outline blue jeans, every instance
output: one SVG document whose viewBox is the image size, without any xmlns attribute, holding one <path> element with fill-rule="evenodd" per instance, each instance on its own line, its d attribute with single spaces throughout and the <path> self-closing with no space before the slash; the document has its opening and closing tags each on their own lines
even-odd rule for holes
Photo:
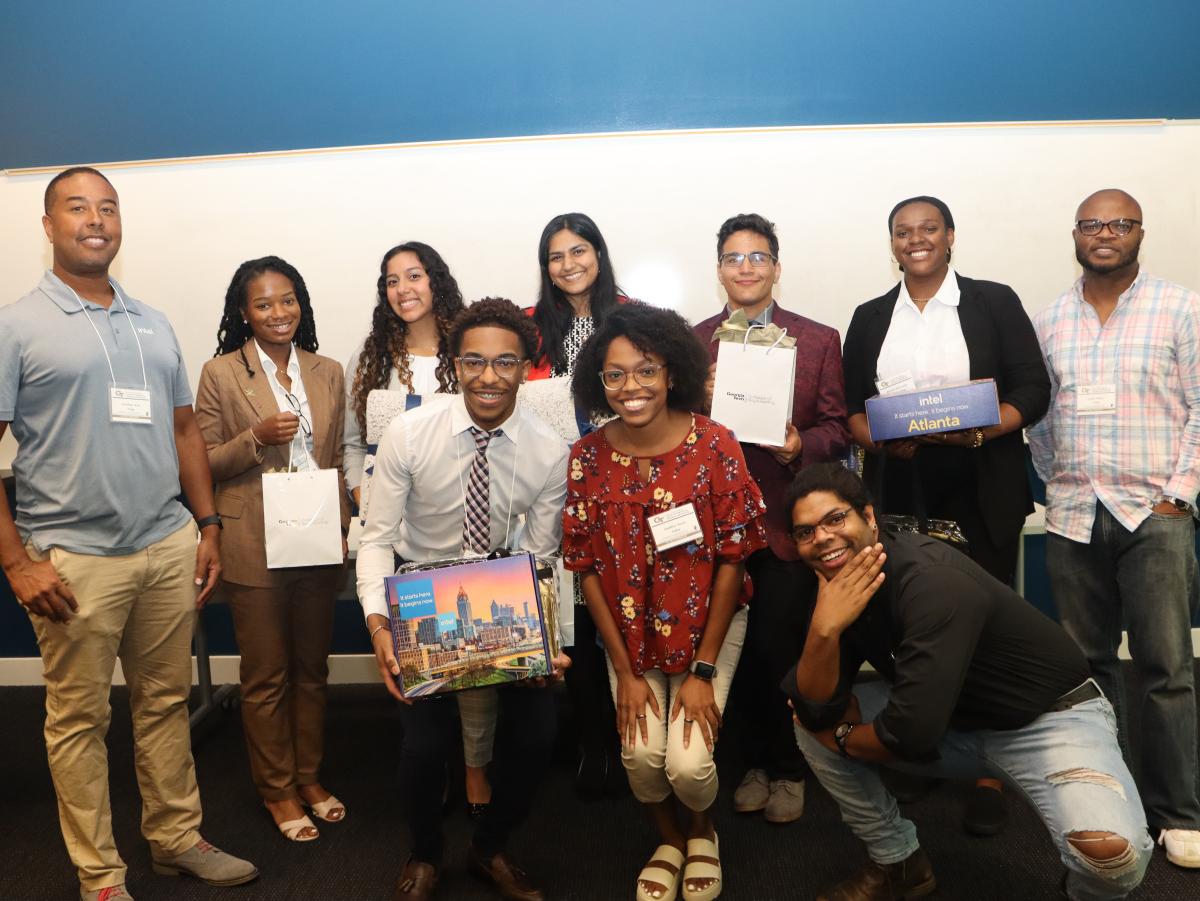
<svg viewBox="0 0 1200 901">
<path fill-rule="evenodd" d="M 1086 655 L 1096 680 L 1117 711 L 1123 739 L 1128 733 L 1118 655 L 1122 626 L 1128 629 L 1130 651 L 1143 695 L 1140 788 L 1148 822 L 1154 828 L 1200 829 L 1197 762 L 1197 730 L 1191 624 L 1196 609 L 1198 584 L 1193 517 L 1152 513 L 1132 534 L 1098 502 L 1090 544 L 1076 542 L 1054 534 L 1047 535 L 1047 567 L 1061 623 Z M 1127 741 L 1121 744 L 1129 760 Z"/>
<path fill-rule="evenodd" d="M 947 731 L 938 747 L 939 760 L 917 764 L 897 762 L 895 767 L 923 775 L 965 779 L 1000 778 L 1024 795 L 1042 818 L 1068 872 L 1068 895 L 1077 901 L 1104 901 L 1123 898 L 1140 884 L 1153 849 L 1136 787 L 1117 745 L 1115 719 L 1108 701 L 1099 697 L 1064 711 L 1044 714 L 1023 728 L 1012 730 Z M 866 845 L 870 859 L 882 865 L 900 862 L 919 848 L 914 824 L 900 815 L 896 801 L 884 787 L 876 765 L 849 759 L 824 747 L 809 732 L 797 726 L 797 741 L 816 776 L 840 807 L 843 820 Z M 1125 855 L 1100 868 L 1083 857 L 1067 839 L 1068 833 L 1086 831 L 1111 832 L 1129 841 Z M 855 686 L 864 722 L 873 721 L 887 705 L 889 686 L 883 682 L 869 682 Z"/>
</svg>

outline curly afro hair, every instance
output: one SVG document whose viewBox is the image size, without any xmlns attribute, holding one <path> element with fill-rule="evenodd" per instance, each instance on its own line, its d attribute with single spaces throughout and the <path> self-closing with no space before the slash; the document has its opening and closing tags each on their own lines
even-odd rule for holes
<svg viewBox="0 0 1200 901">
<path fill-rule="evenodd" d="M 615 338 L 624 337 L 642 352 L 655 355 L 665 363 L 670 381 L 667 398 L 668 408 L 692 411 L 700 409 L 704 396 L 704 386 L 710 364 L 709 355 L 687 321 L 676 312 L 643 304 L 625 304 L 610 313 L 584 345 L 577 357 L 572 382 L 572 391 L 577 403 L 592 416 L 610 416 L 613 411 L 608 402 L 608 396 L 599 378 L 609 346 Z"/>
<path fill-rule="evenodd" d="M 464 333 L 471 328 L 490 326 L 506 329 L 517 335 L 521 342 L 524 360 L 532 360 L 537 352 L 539 341 L 538 330 L 532 319 L 510 300 L 497 297 L 485 297 L 467 307 L 454 319 L 447 336 L 447 344 L 454 358 L 460 354 Z"/>
</svg>

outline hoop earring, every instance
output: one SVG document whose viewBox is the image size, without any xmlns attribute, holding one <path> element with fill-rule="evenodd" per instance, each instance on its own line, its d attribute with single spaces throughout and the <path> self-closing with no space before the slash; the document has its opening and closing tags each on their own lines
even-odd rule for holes
<svg viewBox="0 0 1200 901">
<path fill-rule="evenodd" d="M 951 262 L 952 252 L 950 248 L 948 248 L 946 254 L 946 261 L 948 264 Z"/>
</svg>

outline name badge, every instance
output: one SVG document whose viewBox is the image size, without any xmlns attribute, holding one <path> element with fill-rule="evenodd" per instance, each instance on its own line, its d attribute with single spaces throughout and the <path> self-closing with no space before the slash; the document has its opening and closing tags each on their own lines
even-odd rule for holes
<svg viewBox="0 0 1200 901">
<path fill-rule="evenodd" d="M 1107 415 L 1116 413 L 1116 389 L 1115 384 L 1095 384 L 1093 385 L 1078 385 L 1076 396 L 1076 409 L 1077 415 Z"/>
<path fill-rule="evenodd" d="M 115 423 L 152 424 L 150 393 L 148 389 L 122 388 L 110 386 L 109 390 L 110 398 L 110 420 Z"/>
<path fill-rule="evenodd" d="M 880 396 L 886 396 L 894 394 L 909 392 L 916 390 L 914 384 L 914 377 L 912 371 L 906 370 L 888 377 L 876 380 L 876 386 Z"/>
<path fill-rule="evenodd" d="M 648 522 L 656 548 L 660 552 L 703 538 L 703 533 L 692 503 L 687 503 L 649 517 Z"/>
</svg>

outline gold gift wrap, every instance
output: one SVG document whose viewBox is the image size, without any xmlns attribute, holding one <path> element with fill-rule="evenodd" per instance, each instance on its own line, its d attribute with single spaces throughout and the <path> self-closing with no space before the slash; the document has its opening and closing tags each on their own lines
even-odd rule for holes
<svg viewBox="0 0 1200 901">
<path fill-rule="evenodd" d="M 775 346 L 791 348 L 796 346 L 795 338 L 788 336 L 786 330 L 772 324 L 763 326 L 751 324 L 743 310 L 737 309 L 714 331 L 712 341 L 735 341 L 741 343 L 771 347 Z"/>
<path fill-rule="evenodd" d="M 562 651 L 562 637 L 560 623 L 560 613 L 557 595 L 557 560 L 553 558 L 536 557 L 536 573 L 542 604 L 543 622 L 551 657 L 557 657 Z"/>
</svg>

